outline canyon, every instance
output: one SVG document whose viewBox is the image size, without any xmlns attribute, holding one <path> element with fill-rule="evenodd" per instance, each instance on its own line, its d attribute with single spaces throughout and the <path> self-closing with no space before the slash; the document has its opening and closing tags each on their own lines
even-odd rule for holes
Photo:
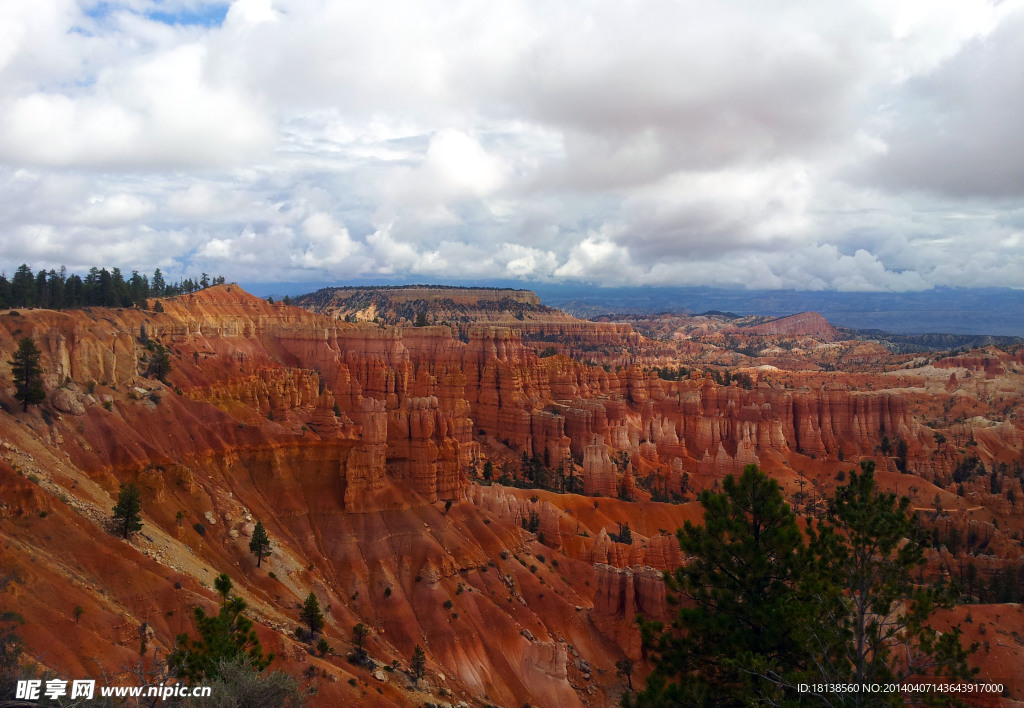
<svg viewBox="0 0 1024 708">
<path fill-rule="evenodd" d="M 625 688 L 614 663 L 632 658 L 640 683 L 647 671 L 635 616 L 666 620 L 674 613 L 662 574 L 684 563 L 674 530 L 703 516 L 697 495 L 753 462 L 777 481 L 797 508 L 810 515 L 861 460 L 876 460 L 881 485 L 908 497 L 924 518 L 948 519 L 986 539 L 971 559 L 984 574 L 1024 565 L 1024 346 L 992 346 L 964 352 L 896 353 L 876 342 L 850 340 L 815 313 L 740 325 L 727 319 L 588 322 L 545 307 L 529 291 L 404 289 L 324 293 L 304 307 L 268 302 L 227 284 L 149 303 L 146 309 L 25 310 L 0 312 L 0 352 L 5 363 L 25 336 L 40 347 L 47 402 L 22 412 L 6 367 L 0 388 L 0 562 L 13 579 L 0 601 L 25 620 L 18 630 L 39 664 L 64 674 L 119 676 L 138 661 L 139 630 L 149 633 L 149 664 L 168 653 L 177 634 L 192 631 L 191 606 L 216 607 L 213 578 L 226 572 L 248 604 L 265 649 L 276 652 L 274 667 L 303 675 L 311 704 L 613 706 Z M 1024 660 L 1020 606 L 1004 605 L 986 653 L 973 657 L 983 673 L 1006 683 L 1009 697 L 1024 700 L 1024 680 L 997 672 Z M 295 635 L 302 600 L 312 591 L 324 608 L 333 655 L 315 656 Z M 143 529 L 127 543 L 110 533 L 110 513 L 121 485 L 134 482 L 142 492 Z M 371 629 L 364 646 L 382 671 L 346 662 L 352 626 L 360 621 Z M 944 546 L 929 551 L 928 572 L 949 577 L 964 558 Z M 274 553 L 258 567 L 247 546 L 257 520 L 269 531 Z M 427 678 L 414 687 L 403 674 L 416 645 L 427 651 Z M 169 351 L 172 372 L 163 380 L 146 375 L 158 344 Z M 543 469 L 549 484 L 528 484 L 527 470 Z"/>
</svg>

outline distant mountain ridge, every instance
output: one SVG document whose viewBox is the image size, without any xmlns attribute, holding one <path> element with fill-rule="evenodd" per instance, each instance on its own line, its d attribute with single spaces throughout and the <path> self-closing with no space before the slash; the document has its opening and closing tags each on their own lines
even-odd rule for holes
<svg viewBox="0 0 1024 708">
<path fill-rule="evenodd" d="M 582 318 L 621 313 L 699 313 L 713 311 L 743 315 L 759 315 L 782 317 L 805 311 L 818 312 L 834 326 L 862 330 L 878 330 L 903 335 L 946 334 L 1024 337 L 1024 291 L 1005 288 L 937 288 L 927 291 L 899 293 L 772 290 L 726 290 L 701 287 L 687 288 L 640 287 L 608 288 L 543 284 L 534 284 L 534 289 L 545 303 Z"/>
<path fill-rule="evenodd" d="M 582 319 L 618 314 L 701 313 L 737 316 L 760 315 L 777 318 L 807 311 L 818 312 L 834 326 L 862 330 L 878 330 L 901 335 L 945 334 L 1024 337 L 1024 289 L 996 288 L 959 288 L 939 287 L 926 291 L 901 293 L 723 289 L 706 287 L 602 287 L 584 284 L 563 284 L 508 280 L 502 281 L 446 281 L 428 287 L 516 291 L 526 286 L 536 294 L 544 305 L 556 308 Z M 322 283 L 241 283 L 247 290 L 258 296 L 272 295 L 278 299 L 287 292 L 293 297 L 331 284 Z M 420 285 L 379 281 L 347 286 L 349 290 L 380 288 L 396 290 Z"/>
</svg>

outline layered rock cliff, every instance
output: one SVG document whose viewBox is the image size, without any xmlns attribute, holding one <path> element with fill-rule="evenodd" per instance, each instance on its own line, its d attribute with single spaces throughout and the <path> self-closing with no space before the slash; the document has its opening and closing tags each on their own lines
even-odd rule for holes
<svg viewBox="0 0 1024 708">
<path fill-rule="evenodd" d="M 650 345 L 628 327 L 514 322 L 406 327 L 351 322 L 253 298 L 236 286 L 221 286 L 161 302 L 162 310 L 25 311 L 0 315 L 0 354 L 8 361 L 20 337 L 32 337 L 41 349 L 47 403 L 21 415 L 4 370 L 0 485 L 6 558 L 25 568 L 39 599 L 25 596 L 25 616 L 59 630 L 33 629 L 26 638 L 50 653 L 53 668 L 79 668 L 91 653 L 111 672 L 126 660 L 133 631 L 144 621 L 165 650 L 176 633 L 190 630 L 189 606 L 212 601 L 212 576 L 227 571 L 250 600 L 267 643 L 295 670 L 312 665 L 329 676 L 318 683 L 325 701 L 358 701 L 377 681 L 341 659 L 310 658 L 290 634 L 297 621 L 296 604 L 312 590 L 329 609 L 328 639 L 344 647 L 355 621 L 373 628 L 367 647 L 381 662 L 405 664 L 417 644 L 428 650 L 431 688 L 471 702 L 604 705 L 616 700 L 615 660 L 640 657 L 634 615 L 669 618 L 660 573 L 684 562 L 672 532 L 686 520 L 700 520 L 695 493 L 755 462 L 779 480 L 788 494 L 827 493 L 840 473 L 864 457 L 879 457 L 885 480 L 922 503 L 941 491 L 947 508 L 984 505 L 1008 524 L 1023 502 L 1009 481 L 995 494 L 971 477 L 958 492 L 953 476 L 967 450 L 988 466 L 1010 463 L 1022 448 L 1020 354 L 961 358 L 873 377 L 750 369 L 752 387 L 717 384 L 706 371 L 666 380 L 649 366 L 629 363 L 597 365 L 546 349 L 563 340 L 587 346 Z M 134 481 L 144 493 L 145 533 L 126 545 L 103 529 L 120 484 Z M 256 519 L 269 528 L 276 552 L 258 572 L 246 546 Z M 381 701 L 401 705 L 424 701 L 397 680 L 382 686 Z M 162 346 L 171 354 L 167 382 L 147 377 L 149 361 Z M 94 614 L 79 631 L 54 607 L 71 602 Z M 57 527 L 82 551 L 83 565 L 53 537 Z M 633 530 L 630 544 L 617 537 L 625 523 Z M 512 489 L 512 482 L 549 489 Z"/>
</svg>

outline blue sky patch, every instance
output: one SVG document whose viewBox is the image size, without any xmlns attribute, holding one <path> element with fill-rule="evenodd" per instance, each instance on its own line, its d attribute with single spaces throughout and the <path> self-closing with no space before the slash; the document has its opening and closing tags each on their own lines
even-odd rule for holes
<svg viewBox="0 0 1024 708">
<path fill-rule="evenodd" d="M 172 26 L 177 25 L 187 26 L 218 27 L 223 23 L 229 8 L 229 2 L 202 4 L 192 7 L 181 7 L 176 3 L 159 3 L 154 3 L 154 8 L 145 12 L 144 16 L 151 20 Z M 117 9 L 124 7 L 119 3 L 102 0 L 84 7 L 84 14 L 100 22 L 104 21 Z"/>
<path fill-rule="evenodd" d="M 229 3 L 216 3 L 189 9 L 182 9 L 167 11 L 156 10 L 145 13 L 149 19 L 169 25 L 186 25 L 201 26 L 210 28 L 222 25 L 229 8 Z"/>
<path fill-rule="evenodd" d="M 103 1 L 84 7 L 84 14 L 98 21 L 103 21 L 108 17 L 112 9 L 112 4 L 104 1 Z"/>
</svg>

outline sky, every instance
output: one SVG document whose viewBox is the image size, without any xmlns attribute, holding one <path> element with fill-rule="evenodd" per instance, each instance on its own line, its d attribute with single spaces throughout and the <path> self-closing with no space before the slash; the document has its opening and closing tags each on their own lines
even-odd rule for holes
<svg viewBox="0 0 1024 708">
<path fill-rule="evenodd" d="M 456 280 L 856 291 L 920 291 L 938 287 L 1024 287 L 1024 0 L 861 0 L 836 4 L 810 0 L 632 0 L 459 2 L 436 0 L 234 0 L 1 0 L 0 19 L 0 264 L 9 274 L 24 261 L 34 268 L 112 266 L 177 276 L 220 273 L 233 282 L 345 282 L 349 279 Z"/>
</svg>

